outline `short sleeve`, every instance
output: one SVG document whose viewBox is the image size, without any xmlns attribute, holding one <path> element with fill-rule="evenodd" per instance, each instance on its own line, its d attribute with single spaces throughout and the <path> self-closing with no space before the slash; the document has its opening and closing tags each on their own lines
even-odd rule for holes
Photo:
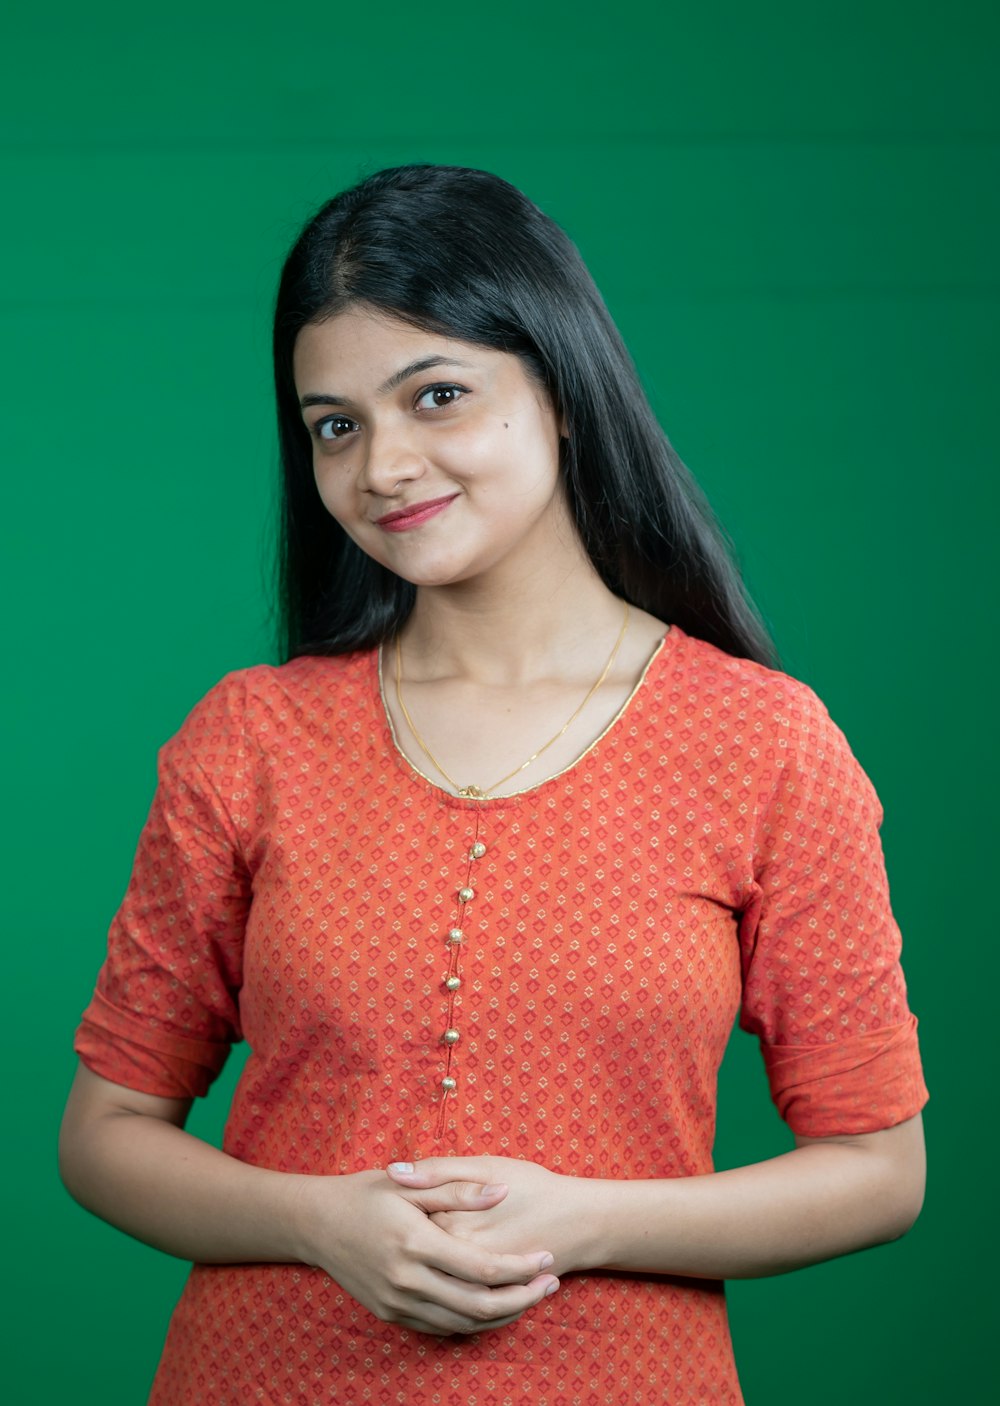
<svg viewBox="0 0 1000 1406">
<path fill-rule="evenodd" d="M 98 1075 L 140 1092 L 183 1099 L 204 1094 L 223 1065 L 232 1043 L 241 1038 L 238 1001 L 241 982 L 243 938 L 250 901 L 250 879 L 243 855 L 240 820 L 247 784 L 243 718 L 245 686 L 237 674 L 228 676 L 197 705 L 178 732 L 159 752 L 157 789 L 139 843 L 127 891 L 110 929 L 107 956 L 74 1042 L 82 1061 Z"/>
<path fill-rule="evenodd" d="M 740 925 L 743 971 L 741 1027 L 759 1037 L 773 1097 L 779 1112 L 797 1134 L 818 1137 L 870 1132 L 898 1124 L 919 1112 L 927 1098 L 917 1045 L 916 1020 L 909 1010 L 900 959 L 901 938 L 891 911 L 879 829 L 883 812 L 873 787 L 820 701 L 806 686 L 787 679 L 772 716 L 773 740 L 764 774 L 756 828 L 753 883 Z"/>
</svg>

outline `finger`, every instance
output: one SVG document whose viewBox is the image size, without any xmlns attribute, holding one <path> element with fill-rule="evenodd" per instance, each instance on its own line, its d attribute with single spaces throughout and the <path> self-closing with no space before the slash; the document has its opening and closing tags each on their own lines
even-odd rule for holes
<svg viewBox="0 0 1000 1406">
<path fill-rule="evenodd" d="M 387 1171 L 391 1179 L 404 1186 L 427 1188 L 441 1185 L 447 1182 L 477 1182 L 483 1185 L 491 1185 L 497 1182 L 496 1169 L 491 1167 L 489 1158 L 457 1157 L 423 1159 L 417 1162 L 394 1162 L 388 1166 Z"/>
<path fill-rule="evenodd" d="M 488 1331 L 514 1321 L 525 1312 L 559 1290 L 560 1282 L 554 1275 L 539 1275 L 527 1285 L 491 1290 L 477 1297 L 467 1314 L 466 1323 L 456 1331 L 467 1333 Z"/>
<path fill-rule="evenodd" d="M 443 1337 L 448 1337 L 458 1335 L 471 1336 L 505 1327 L 518 1321 L 522 1314 L 514 1313 L 504 1318 L 483 1322 L 473 1320 L 456 1315 L 447 1315 L 448 1326 L 444 1326 L 439 1322 L 402 1317 L 396 1320 L 400 1325 L 427 1334 Z"/>
<path fill-rule="evenodd" d="M 447 1315 L 448 1326 L 443 1326 L 436 1321 L 432 1323 L 415 1319 L 401 1318 L 397 1320 L 401 1326 L 411 1328 L 417 1331 L 443 1337 L 448 1337 L 457 1335 L 470 1336 L 499 1329 L 517 1322 L 523 1313 L 518 1312 L 503 1318 L 483 1322 L 455 1315 Z"/>
<path fill-rule="evenodd" d="M 509 1193 L 505 1184 L 483 1185 L 470 1181 L 451 1181 L 424 1189 L 415 1187 L 404 1192 L 404 1199 L 429 1215 L 436 1212 L 457 1211 L 484 1211 L 500 1203 Z"/>
<path fill-rule="evenodd" d="M 433 1241 L 429 1241 L 422 1257 L 426 1265 L 454 1279 L 491 1289 L 507 1285 L 525 1286 L 554 1264 L 554 1255 L 544 1250 L 518 1254 L 503 1254 L 488 1250 L 470 1240 L 466 1240 L 433 1226 Z"/>
<path fill-rule="evenodd" d="M 452 1210 L 429 1213 L 428 1218 L 432 1224 L 452 1235 L 462 1236 L 471 1239 L 479 1232 L 493 1229 L 486 1220 L 481 1218 L 473 1219 L 469 1210 Z"/>
<path fill-rule="evenodd" d="M 409 1309 L 410 1321 L 401 1316 L 397 1321 L 439 1334 L 469 1334 L 489 1331 L 513 1323 L 527 1310 L 558 1290 L 560 1281 L 553 1275 L 540 1275 L 529 1284 L 491 1290 L 470 1290 L 467 1286 L 438 1283 L 431 1288 L 433 1298 Z"/>
</svg>

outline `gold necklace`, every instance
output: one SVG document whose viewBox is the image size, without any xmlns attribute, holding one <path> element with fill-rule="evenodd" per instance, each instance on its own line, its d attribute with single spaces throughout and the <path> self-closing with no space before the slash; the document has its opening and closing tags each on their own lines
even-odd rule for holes
<svg viewBox="0 0 1000 1406">
<path fill-rule="evenodd" d="M 401 684 L 401 637 L 397 634 L 395 646 L 395 689 L 397 704 L 414 738 L 423 752 L 461 798 L 486 799 L 497 789 L 529 766 L 551 746 L 563 736 L 606 679 L 614 663 L 628 628 L 630 608 L 626 601 L 621 629 L 613 649 L 601 673 L 584 698 L 560 730 L 524 762 L 492 785 L 484 789 L 473 784 L 459 786 L 436 758 L 416 728 L 403 700 Z"/>
</svg>

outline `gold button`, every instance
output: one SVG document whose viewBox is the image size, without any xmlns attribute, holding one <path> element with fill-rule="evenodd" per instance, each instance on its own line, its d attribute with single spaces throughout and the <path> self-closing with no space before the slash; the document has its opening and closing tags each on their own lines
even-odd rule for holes
<svg viewBox="0 0 1000 1406">
<path fill-rule="evenodd" d="M 471 849 L 470 855 L 472 859 L 478 859 L 484 856 L 486 852 L 486 847 L 484 843 L 480 842 L 476 842 Z"/>
<path fill-rule="evenodd" d="M 453 928 L 449 930 L 448 937 L 449 942 L 455 944 L 461 943 L 463 939 L 463 931 L 459 928 Z"/>
<path fill-rule="evenodd" d="M 474 890 L 468 887 L 464 887 L 458 891 L 458 898 L 461 903 L 466 903 L 474 897 Z"/>
<path fill-rule="evenodd" d="M 450 992 L 459 989 L 461 983 L 459 976 L 448 976 L 445 980 L 445 986 Z"/>
<path fill-rule="evenodd" d="M 441 1080 L 441 1088 L 447 1092 L 454 1090 L 457 1086 L 457 1082 L 455 1078 L 447 1076 Z"/>
<path fill-rule="evenodd" d="M 450 1028 L 445 1030 L 443 1035 L 443 1039 L 446 1044 L 453 1045 L 457 1043 L 460 1038 L 460 1034 L 458 1030 L 454 1028 Z"/>
</svg>

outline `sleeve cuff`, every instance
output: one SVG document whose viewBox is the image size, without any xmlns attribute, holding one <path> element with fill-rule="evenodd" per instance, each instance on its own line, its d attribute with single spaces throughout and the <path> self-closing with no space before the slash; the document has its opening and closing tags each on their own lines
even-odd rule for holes
<svg viewBox="0 0 1000 1406">
<path fill-rule="evenodd" d="M 163 1029 L 117 1007 L 96 990 L 76 1033 L 74 1048 L 86 1065 L 95 1073 L 125 1087 L 160 1097 L 185 1098 L 204 1096 L 222 1068 L 229 1053 L 229 1044 L 198 1039 Z"/>
<path fill-rule="evenodd" d="M 911 1014 L 906 1022 L 820 1046 L 763 1046 L 763 1053 L 773 1100 L 780 1114 L 794 1132 L 803 1136 L 818 1137 L 865 1133 L 886 1129 L 916 1115 L 927 1101 L 916 1034 L 917 1019 Z"/>
</svg>

